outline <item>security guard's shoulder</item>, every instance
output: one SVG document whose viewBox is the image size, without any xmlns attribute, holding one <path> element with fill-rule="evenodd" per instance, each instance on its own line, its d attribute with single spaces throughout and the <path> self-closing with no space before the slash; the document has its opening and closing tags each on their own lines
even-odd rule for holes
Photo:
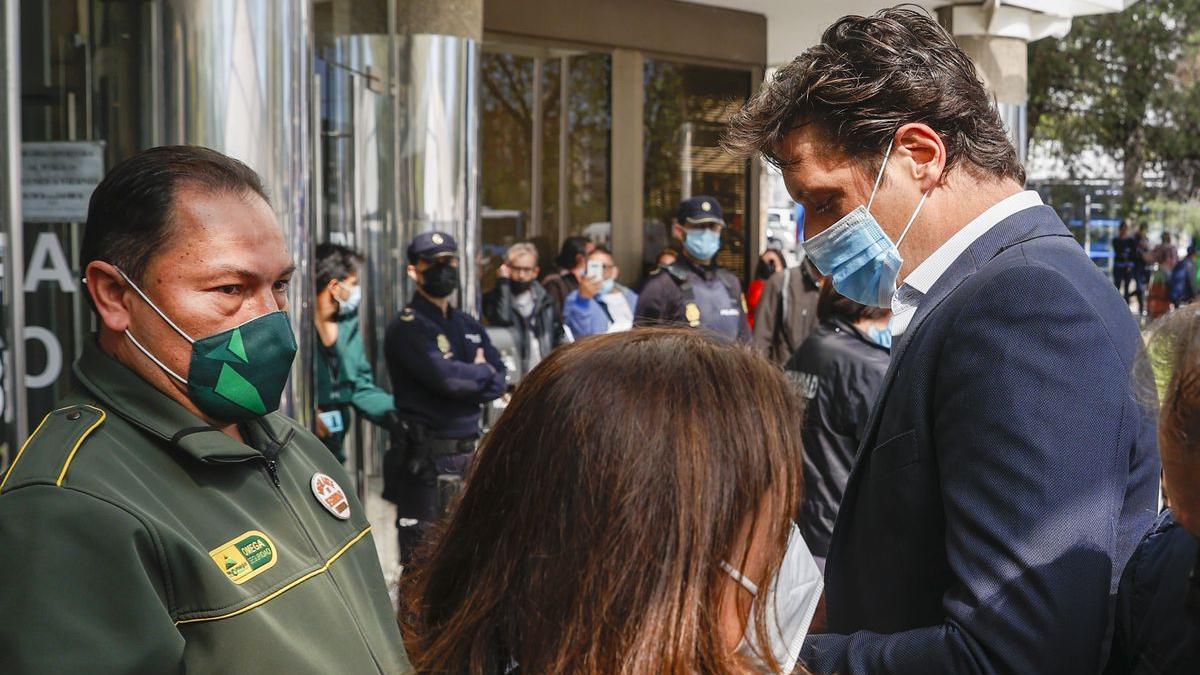
<svg viewBox="0 0 1200 675">
<path fill-rule="evenodd" d="M 731 271 L 722 267 L 720 267 L 715 270 L 716 276 L 721 282 L 727 286 L 731 286 L 736 288 L 740 288 L 740 281 L 737 275 Z"/>
<path fill-rule="evenodd" d="M 406 307 L 392 322 L 391 329 L 411 334 L 424 334 L 436 329 L 435 324 L 430 320 L 418 312 L 413 311 L 411 307 Z"/>
<path fill-rule="evenodd" d="M 58 409 L 48 414 L 21 447 L 7 470 L 0 479 L 0 493 L 5 493 L 23 486 L 37 484 L 62 486 L 67 479 L 72 465 L 94 432 L 104 424 L 108 415 L 103 409 L 91 404 L 79 404 Z"/>
<path fill-rule="evenodd" d="M 453 310 L 462 317 L 464 327 L 469 330 L 474 331 L 479 331 L 483 330 L 483 325 L 474 317 L 464 312 Z"/>
<path fill-rule="evenodd" d="M 677 265 L 671 265 L 663 268 L 663 269 L 672 280 L 677 284 L 683 284 L 688 282 L 689 278 L 689 271 Z"/>
</svg>

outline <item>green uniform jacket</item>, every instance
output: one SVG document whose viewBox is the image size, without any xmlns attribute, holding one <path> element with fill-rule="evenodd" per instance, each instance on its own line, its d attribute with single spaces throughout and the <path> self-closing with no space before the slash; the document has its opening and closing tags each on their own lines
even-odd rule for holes
<svg viewBox="0 0 1200 675">
<path fill-rule="evenodd" d="M 341 467 L 314 436 L 289 419 L 275 413 L 244 425 L 248 446 L 209 426 L 88 341 L 75 370 L 77 390 L 45 419 L 18 453 L 0 487 L 0 673 L 411 673 L 390 604 L 365 513 Z M 348 519 L 340 519 L 318 501 L 313 486 L 316 473 L 329 475 L 343 490 L 349 506 Z"/>
<path fill-rule="evenodd" d="M 395 411 L 394 399 L 391 394 L 375 385 L 373 369 L 366 357 L 357 314 L 338 319 L 338 337 L 332 348 L 326 348 L 317 339 L 316 398 L 318 407 L 323 411 L 338 410 L 342 413 L 344 426 L 348 427 L 351 422 L 349 415 L 351 405 L 374 423 L 382 423 L 387 414 Z M 323 442 L 341 462 L 345 460 L 343 445 L 345 431 L 334 433 Z"/>
</svg>

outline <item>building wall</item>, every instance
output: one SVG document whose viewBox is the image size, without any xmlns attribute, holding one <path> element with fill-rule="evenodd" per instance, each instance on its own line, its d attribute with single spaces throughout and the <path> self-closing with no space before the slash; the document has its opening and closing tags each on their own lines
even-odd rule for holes
<svg viewBox="0 0 1200 675">
<path fill-rule="evenodd" d="M 700 59 L 712 59 L 718 51 L 720 60 L 761 68 L 767 61 L 767 24 L 765 15 L 667 0 L 484 0 L 484 30 L 488 34 L 541 39 L 596 46 L 664 53 Z"/>
</svg>

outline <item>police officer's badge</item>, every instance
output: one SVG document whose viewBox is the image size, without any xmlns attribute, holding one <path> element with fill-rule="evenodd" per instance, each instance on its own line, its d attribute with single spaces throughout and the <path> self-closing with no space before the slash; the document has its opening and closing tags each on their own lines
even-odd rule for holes
<svg viewBox="0 0 1200 675">
<path fill-rule="evenodd" d="M 704 201 L 701 205 L 702 210 L 707 211 L 705 212 L 711 211 L 711 207 L 712 208 L 710 203 L 706 201 Z"/>
<path fill-rule="evenodd" d="M 447 337 L 443 334 L 439 334 L 436 339 L 438 348 L 443 354 L 443 358 L 448 359 L 452 357 L 452 347 Z"/>
<path fill-rule="evenodd" d="M 699 327 L 701 315 L 698 306 L 693 302 L 687 304 L 685 308 L 685 318 L 691 327 Z"/>
<path fill-rule="evenodd" d="M 444 243 L 444 238 L 440 234 L 434 233 L 431 238 L 432 242 L 437 245 L 440 245 Z"/>
</svg>

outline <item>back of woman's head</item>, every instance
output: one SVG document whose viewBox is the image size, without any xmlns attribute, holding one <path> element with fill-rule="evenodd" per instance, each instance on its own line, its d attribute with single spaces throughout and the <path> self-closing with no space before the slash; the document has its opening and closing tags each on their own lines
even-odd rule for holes
<svg viewBox="0 0 1200 675">
<path fill-rule="evenodd" d="M 1153 325 L 1149 335 L 1147 352 L 1156 386 L 1153 395 L 1159 402 L 1158 436 L 1159 450 L 1163 463 L 1166 492 L 1177 519 L 1195 536 L 1200 537 L 1200 301 L 1174 311 Z"/>
<path fill-rule="evenodd" d="M 406 574 L 405 635 L 420 672 L 499 673 L 512 660 L 526 673 L 600 672 L 635 673 L 729 672 L 740 667 L 719 632 L 723 590 L 730 580 L 719 564 L 725 559 L 741 570 L 748 554 L 747 529 L 761 528 L 770 543 L 762 585 L 770 584 L 782 558 L 801 491 L 800 408 L 781 372 L 761 357 L 684 329 L 649 329 L 590 338 L 553 352 L 521 385 L 498 423 L 482 444 L 466 488 L 453 513 Z M 763 627 L 762 607 L 758 603 L 751 619 Z"/>
</svg>

